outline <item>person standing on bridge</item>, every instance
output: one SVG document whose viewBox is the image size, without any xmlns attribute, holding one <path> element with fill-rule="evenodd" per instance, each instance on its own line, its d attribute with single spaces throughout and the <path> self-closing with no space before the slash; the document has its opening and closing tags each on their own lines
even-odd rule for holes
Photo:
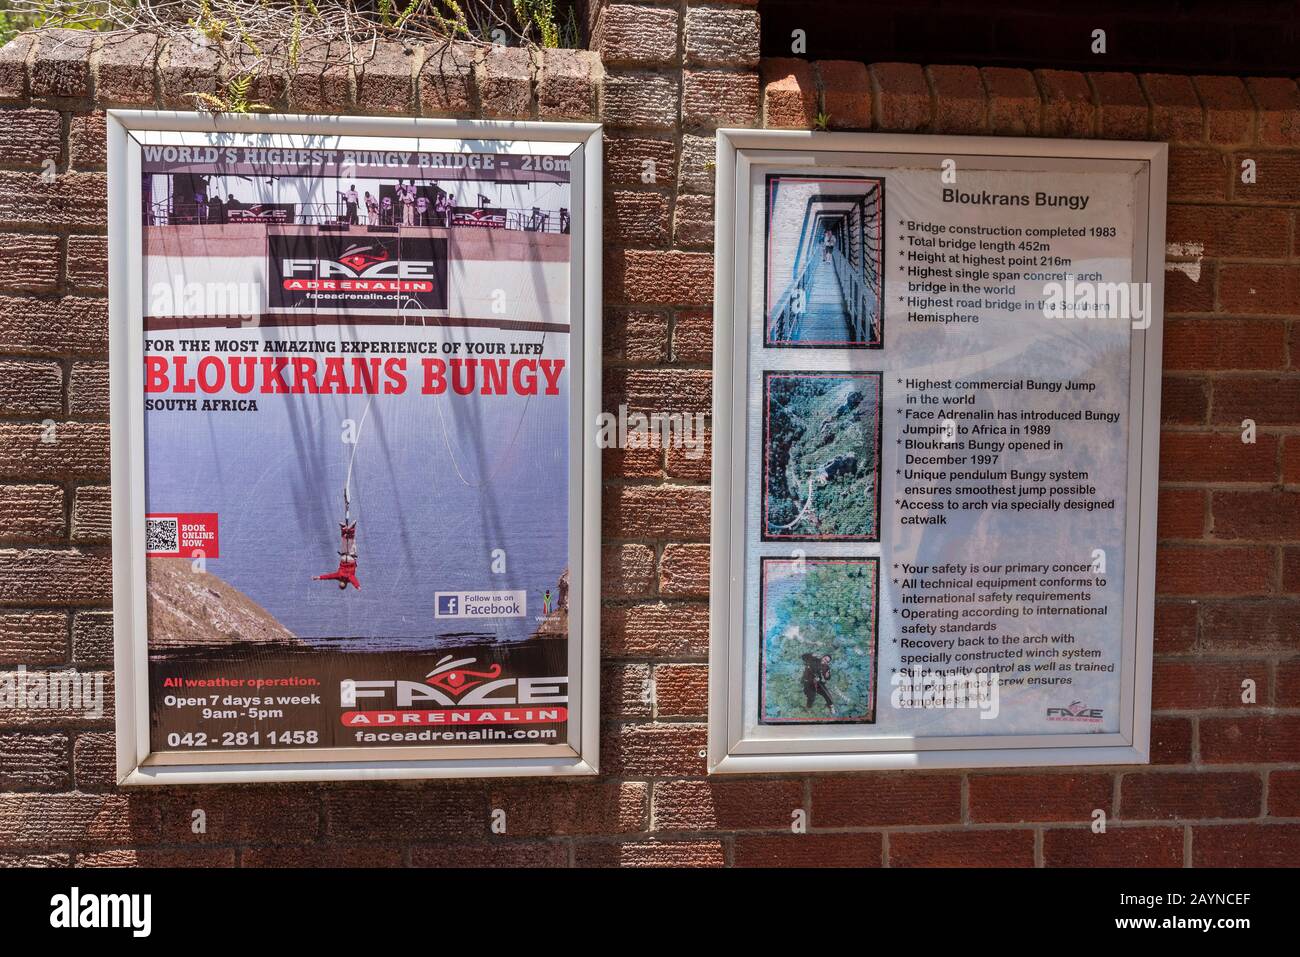
<svg viewBox="0 0 1300 957">
<path fill-rule="evenodd" d="M 823 262 L 827 262 L 831 261 L 835 240 L 832 230 L 829 227 L 824 230 L 823 247 Z"/>
</svg>

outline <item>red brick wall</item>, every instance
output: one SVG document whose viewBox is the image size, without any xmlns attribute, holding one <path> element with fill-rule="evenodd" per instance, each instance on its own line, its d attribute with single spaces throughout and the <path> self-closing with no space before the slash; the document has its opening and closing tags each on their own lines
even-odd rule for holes
<svg viewBox="0 0 1300 957">
<path fill-rule="evenodd" d="M 438 783 L 120 790 L 112 785 L 112 721 L 0 711 L 0 864 L 31 863 L 690 865 L 831 864 L 1192 865 L 1293 863 L 1300 858 L 1300 248 L 1300 94 L 1294 82 L 796 61 L 758 61 L 758 17 L 753 4 L 674 2 L 593 5 L 593 54 L 493 51 L 490 55 L 384 52 L 355 73 L 305 55 L 297 75 L 267 83 L 261 98 L 303 112 L 415 112 L 426 115 L 600 118 L 606 125 L 606 405 L 707 412 L 710 407 L 713 129 L 729 125 L 807 126 L 824 109 L 833 128 L 1158 139 L 1171 142 L 1169 242 L 1184 245 L 1166 277 L 1168 306 L 1152 765 L 1143 767 L 707 779 L 704 762 L 708 596 L 708 462 L 652 450 L 605 453 L 602 777 L 577 783 L 486 781 Z M 108 669 L 111 663 L 107 495 L 106 338 L 102 105 L 180 105 L 180 93 L 216 83 L 215 61 L 138 38 L 113 45 L 57 36 L 0 50 L 0 565 L 0 667 Z M 1241 159 L 1257 161 L 1258 183 L 1240 183 Z M 1259 424 L 1256 444 L 1240 443 L 1241 419 Z M 790 833 L 794 809 L 808 811 L 808 834 Z M 43 420 L 55 420 L 59 442 L 39 443 Z M 191 833 L 193 809 L 207 811 L 207 834 Z M 1240 702 L 1244 678 L 1257 682 L 1257 704 Z M 1106 835 L 1089 830 L 1095 808 L 1108 814 Z M 490 832 L 491 812 L 506 810 L 507 833 Z M 54 160 L 54 182 L 40 180 L 44 160 Z"/>
</svg>

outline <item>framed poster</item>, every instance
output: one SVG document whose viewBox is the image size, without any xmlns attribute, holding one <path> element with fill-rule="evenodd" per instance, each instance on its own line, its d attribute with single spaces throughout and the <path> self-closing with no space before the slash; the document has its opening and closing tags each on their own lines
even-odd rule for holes
<svg viewBox="0 0 1300 957">
<path fill-rule="evenodd" d="M 1137 763 L 1148 761 L 1167 148 L 1164 144 L 721 129 L 717 143 L 709 768 L 713 773 Z"/>
<path fill-rule="evenodd" d="M 587 774 L 597 770 L 600 462 L 593 439 L 599 405 L 601 134 L 596 125 L 110 111 L 109 115 L 111 408 L 118 777 L 125 784 Z"/>
</svg>

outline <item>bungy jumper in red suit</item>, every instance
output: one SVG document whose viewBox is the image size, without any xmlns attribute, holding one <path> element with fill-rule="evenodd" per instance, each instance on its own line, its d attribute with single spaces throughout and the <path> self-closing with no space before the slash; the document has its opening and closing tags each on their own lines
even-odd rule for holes
<svg viewBox="0 0 1300 957">
<path fill-rule="evenodd" d="M 340 561 L 336 572 L 315 576 L 313 580 L 328 580 L 337 581 L 340 590 L 346 590 L 348 584 L 359 590 L 360 586 L 356 576 L 357 562 L 357 555 L 355 547 L 356 523 L 344 521 L 340 523 L 342 546 L 339 552 Z"/>
</svg>

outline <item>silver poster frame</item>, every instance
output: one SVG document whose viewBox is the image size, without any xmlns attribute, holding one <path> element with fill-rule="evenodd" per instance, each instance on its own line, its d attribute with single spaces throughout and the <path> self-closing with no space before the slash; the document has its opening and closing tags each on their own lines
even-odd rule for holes
<svg viewBox="0 0 1300 957">
<path fill-rule="evenodd" d="M 1149 763 L 1165 240 L 1168 149 L 1163 143 L 996 137 L 721 129 L 716 142 L 713 430 L 708 765 L 711 774 L 1136 764 Z M 1055 158 L 1105 168 L 1117 161 L 1141 164 L 1134 229 L 1133 280 L 1151 282 L 1151 326 L 1133 330 L 1130 338 L 1129 453 L 1120 732 L 1070 736 L 1035 734 L 930 738 L 862 735 L 819 739 L 813 736 L 747 735 L 742 707 L 745 682 L 745 598 L 744 589 L 747 383 L 751 231 L 749 194 L 752 168 L 885 166 L 903 156 L 933 163 L 937 176 L 945 159 L 955 159 L 958 168 L 1041 169 Z"/>
<path fill-rule="evenodd" d="M 141 785 L 528 776 L 581 776 L 598 774 L 601 459 L 595 438 L 601 403 L 602 327 L 602 128 L 599 124 L 291 115 L 217 115 L 181 112 L 112 110 L 107 112 L 109 257 L 110 407 L 117 781 L 124 785 Z M 141 142 L 209 143 L 212 136 L 234 144 L 326 148 L 350 138 L 364 138 L 366 146 L 383 148 L 385 140 L 414 150 L 414 140 L 492 143 L 499 152 L 527 153 L 537 144 L 567 148 L 572 176 L 571 363 L 569 527 L 570 597 L 568 738 L 560 744 L 310 749 L 279 748 L 212 754 L 153 753 L 150 749 L 144 527 L 143 355 L 141 247 Z"/>
</svg>

